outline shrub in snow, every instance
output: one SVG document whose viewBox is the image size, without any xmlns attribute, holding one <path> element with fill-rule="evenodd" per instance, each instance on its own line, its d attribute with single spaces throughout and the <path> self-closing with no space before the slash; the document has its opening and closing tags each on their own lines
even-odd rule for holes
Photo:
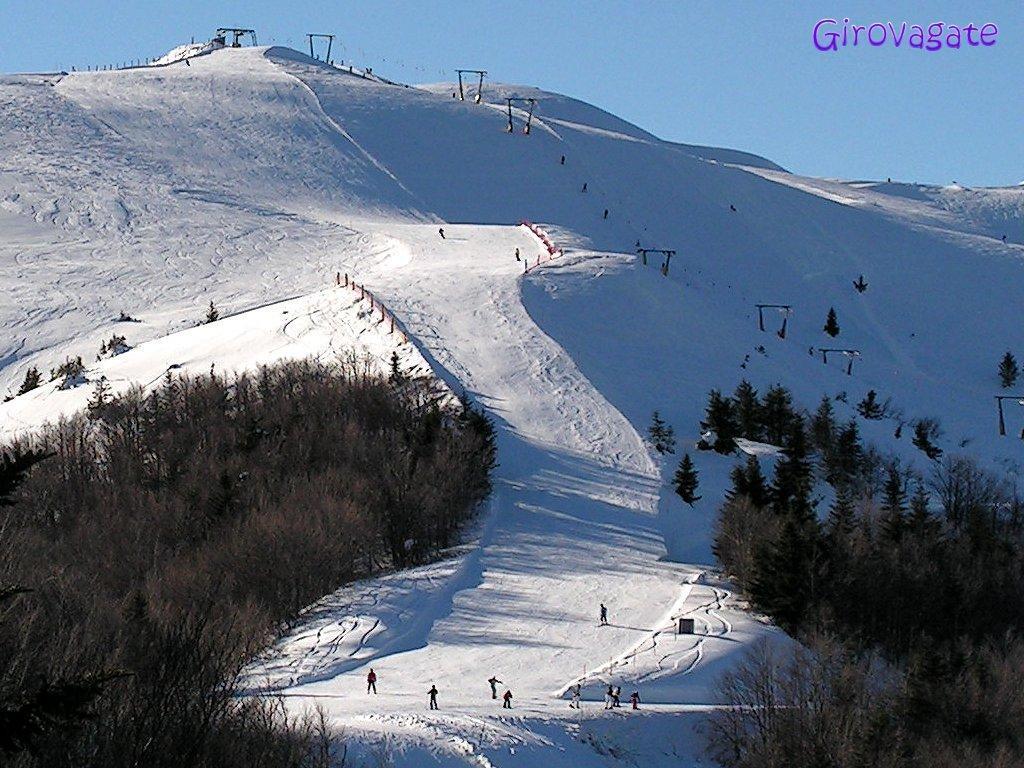
<svg viewBox="0 0 1024 768">
<path fill-rule="evenodd" d="M 107 341 L 102 342 L 97 360 L 113 357 L 124 353 L 132 348 L 126 342 L 126 336 L 115 334 Z"/>
<path fill-rule="evenodd" d="M 38 369 L 33 366 L 28 369 L 22 384 L 17 393 L 19 395 L 25 394 L 41 385 L 41 375 Z"/>
<path fill-rule="evenodd" d="M 220 316 L 218 311 L 215 306 L 211 299 L 205 318 L 205 323 L 209 324 L 218 320 Z"/>
<path fill-rule="evenodd" d="M 51 369 L 50 376 L 51 381 L 60 381 L 58 387 L 63 390 L 69 389 L 81 385 L 87 381 L 84 375 L 85 367 L 81 357 L 80 356 L 73 359 L 69 358 L 55 369 Z"/>
</svg>

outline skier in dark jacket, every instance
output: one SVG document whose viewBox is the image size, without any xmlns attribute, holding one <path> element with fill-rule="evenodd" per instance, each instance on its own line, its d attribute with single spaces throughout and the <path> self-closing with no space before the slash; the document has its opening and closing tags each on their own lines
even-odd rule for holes
<svg viewBox="0 0 1024 768">
<path fill-rule="evenodd" d="M 369 694 L 372 688 L 373 693 L 377 695 L 376 684 L 377 677 L 372 667 L 367 676 L 367 693 Z"/>
<path fill-rule="evenodd" d="M 503 708 L 511 709 L 512 707 L 511 703 L 513 696 L 510 690 L 506 690 L 503 696 Z"/>
<path fill-rule="evenodd" d="M 621 686 L 615 686 L 612 691 L 613 707 L 616 708 L 620 708 L 621 706 L 620 700 L 621 690 Z"/>
<path fill-rule="evenodd" d="M 438 690 L 436 689 L 436 685 L 432 684 L 431 688 L 428 692 L 430 699 L 429 705 L 429 709 L 434 710 L 438 710 L 437 700 L 437 696 Z"/>
<path fill-rule="evenodd" d="M 607 610 L 606 606 L 602 603 L 600 606 L 600 625 L 608 625 Z"/>
<path fill-rule="evenodd" d="M 492 693 L 492 699 L 497 699 L 496 685 L 503 682 L 494 676 L 488 680 Z"/>
<path fill-rule="evenodd" d="M 443 228 L 439 228 L 439 230 L 438 231 L 441 238 L 441 239 L 445 239 L 445 234 Z"/>
</svg>

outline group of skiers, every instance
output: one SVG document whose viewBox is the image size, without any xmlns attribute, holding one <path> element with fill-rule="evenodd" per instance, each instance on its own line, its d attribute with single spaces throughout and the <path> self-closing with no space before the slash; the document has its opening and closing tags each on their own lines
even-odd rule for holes
<svg viewBox="0 0 1024 768">
<path fill-rule="evenodd" d="M 609 684 L 605 694 L 605 709 L 620 708 L 621 687 Z M 637 710 L 639 706 L 640 699 L 638 691 L 634 690 L 631 694 L 629 699 L 632 705 L 632 709 Z"/>
<path fill-rule="evenodd" d="M 609 683 L 605 695 L 605 709 L 620 708 L 621 687 Z M 569 689 L 571 697 L 569 708 L 581 709 L 581 684 L 577 683 Z M 377 694 L 377 675 L 371 667 L 366 677 L 367 689 L 367 694 Z M 498 686 L 505 684 L 493 674 L 487 681 L 489 685 L 493 701 L 499 699 Z M 437 701 L 438 689 L 433 683 L 427 693 L 429 698 L 429 710 L 435 710 L 439 709 Z M 512 709 L 513 694 L 507 687 L 502 697 L 502 709 Z M 600 602 L 599 607 L 599 619 L 601 627 L 609 625 L 607 607 Z M 634 689 L 629 698 L 633 709 L 638 710 L 640 701 L 639 692 Z"/>
<path fill-rule="evenodd" d="M 372 667 L 366 676 L 367 688 L 367 694 L 377 694 L 376 681 L 377 683 L 377 675 Z M 428 692 L 430 710 L 435 710 L 439 709 L 437 701 L 438 690 L 435 684 L 432 684 Z M 497 686 L 503 682 L 493 675 L 488 681 L 492 695 L 492 699 L 497 699 L 498 695 Z M 504 709 L 512 709 L 512 703 L 513 695 L 510 689 L 506 689 L 502 697 Z"/>
</svg>

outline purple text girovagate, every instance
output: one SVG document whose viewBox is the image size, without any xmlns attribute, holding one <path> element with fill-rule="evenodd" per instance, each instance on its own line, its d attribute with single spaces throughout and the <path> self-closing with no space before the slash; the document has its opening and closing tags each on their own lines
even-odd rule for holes
<svg viewBox="0 0 1024 768">
<path fill-rule="evenodd" d="M 896 24 L 890 21 L 867 24 L 851 24 L 847 17 L 842 22 L 829 18 L 818 20 L 813 29 L 813 42 L 816 49 L 825 52 L 837 51 L 841 48 L 854 47 L 859 45 L 905 47 L 928 51 L 937 51 L 943 48 L 958 49 L 964 47 L 995 46 L 999 31 L 997 25 L 993 23 L 959 25 L 942 22 L 934 22 L 927 25 L 909 24 L 905 21 Z"/>
</svg>

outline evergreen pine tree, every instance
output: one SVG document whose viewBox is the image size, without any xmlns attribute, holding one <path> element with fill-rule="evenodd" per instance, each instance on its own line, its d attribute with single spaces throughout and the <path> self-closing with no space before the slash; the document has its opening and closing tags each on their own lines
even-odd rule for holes
<svg viewBox="0 0 1024 768">
<path fill-rule="evenodd" d="M 699 484 L 698 474 L 688 453 L 686 453 L 681 460 L 673 479 L 676 492 L 682 500 L 691 506 L 702 497 L 695 495 Z"/>
<path fill-rule="evenodd" d="M 87 404 L 87 411 L 91 419 L 100 419 L 111 400 L 111 389 L 105 376 L 101 376 L 96 382 L 91 396 Z"/>
<path fill-rule="evenodd" d="M 497 466 L 497 456 L 496 433 L 492 419 L 481 409 L 473 406 L 464 390 L 460 397 L 462 408 L 458 421 L 461 427 L 476 435 L 481 441 L 481 454 L 484 465 L 488 471 Z"/>
<path fill-rule="evenodd" d="M 779 625 L 790 632 L 801 626 L 814 603 L 820 568 L 820 543 L 816 523 L 812 521 L 801 521 L 792 515 L 787 515 L 777 539 L 757 556 L 753 581 L 750 592 L 754 603 L 774 618 Z"/>
<path fill-rule="evenodd" d="M 1009 388 L 1015 385 L 1019 374 L 1019 370 L 1017 362 L 1011 352 L 1007 351 L 1001 361 L 999 367 L 999 375 L 1001 384 L 1003 388 Z"/>
<path fill-rule="evenodd" d="M 827 479 L 832 485 L 847 484 L 857 475 L 863 453 L 859 433 L 859 429 L 855 420 L 851 420 L 838 430 L 836 441 L 836 450 L 827 465 Z"/>
<path fill-rule="evenodd" d="M 768 388 L 763 399 L 762 416 L 764 427 L 765 439 L 770 443 L 777 446 L 782 446 L 787 438 L 793 424 L 797 417 L 794 410 L 790 392 L 784 387 L 778 385 Z"/>
<path fill-rule="evenodd" d="M 923 418 L 916 422 L 914 426 L 914 435 L 912 441 L 913 445 L 925 453 L 929 459 L 936 460 L 942 456 L 943 450 L 934 443 L 941 436 L 941 431 L 938 424 L 935 420 L 928 418 Z"/>
<path fill-rule="evenodd" d="M 763 427 L 761 417 L 762 408 L 756 389 L 744 378 L 736 388 L 733 398 L 735 405 L 735 413 L 738 436 L 760 442 L 763 438 Z"/>
<path fill-rule="evenodd" d="M 915 492 L 910 501 L 910 512 L 907 523 L 910 530 L 917 534 L 923 533 L 931 528 L 932 518 L 928 508 L 930 499 L 923 482 L 919 479 L 916 485 Z"/>
<path fill-rule="evenodd" d="M 780 515 L 787 515 L 802 523 L 813 520 L 813 504 L 811 498 L 813 482 L 813 468 L 809 459 L 804 425 L 802 419 L 797 419 L 791 428 L 789 437 L 783 450 L 784 457 L 776 465 L 771 495 L 775 512 Z"/>
<path fill-rule="evenodd" d="M 818 408 L 811 420 L 811 436 L 814 446 L 825 460 L 832 454 L 835 448 L 836 436 L 836 425 L 834 409 L 829 396 L 823 396 Z"/>
<path fill-rule="evenodd" d="M 905 517 L 907 498 L 903 474 L 900 470 L 898 462 L 894 461 L 890 462 L 886 468 L 886 477 L 883 488 L 883 517 L 881 523 L 881 530 L 888 539 L 897 543 L 902 537 L 905 526 Z"/>
<path fill-rule="evenodd" d="M 32 366 L 26 372 L 25 377 L 17 394 L 21 395 L 33 390 L 41 385 L 41 375 L 38 368 Z"/>
<path fill-rule="evenodd" d="M 846 484 L 841 484 L 836 487 L 835 498 L 830 508 L 827 528 L 829 536 L 833 541 L 846 540 L 854 530 L 856 522 L 856 517 L 851 488 Z"/>
<path fill-rule="evenodd" d="M 824 332 L 833 338 L 840 334 L 840 330 L 834 306 L 829 310 L 825 324 L 823 328 Z"/>
<path fill-rule="evenodd" d="M 749 456 L 747 462 L 747 473 L 748 495 L 753 505 L 761 509 L 767 508 L 771 502 L 771 489 L 767 479 L 763 473 L 758 458 L 754 456 Z"/>
<path fill-rule="evenodd" d="M 397 351 L 393 351 L 390 360 L 390 369 L 389 380 L 392 385 L 399 386 L 405 382 L 405 376 L 400 367 L 399 358 Z"/>
<path fill-rule="evenodd" d="M 857 405 L 857 409 L 861 416 L 866 419 L 879 419 L 883 416 L 884 410 L 883 406 L 877 402 L 877 392 L 873 389 L 868 391 L 864 399 Z"/>
<path fill-rule="evenodd" d="M 208 324 L 216 321 L 220 318 L 219 312 L 216 308 L 212 300 L 211 299 L 205 318 L 205 322 Z"/>
<path fill-rule="evenodd" d="M 709 429 L 715 434 L 714 450 L 725 455 L 732 453 L 735 449 L 734 439 L 738 436 L 735 409 L 731 398 L 723 397 L 718 390 L 712 390 L 709 397 L 704 424 L 705 428 Z"/>
<path fill-rule="evenodd" d="M 674 429 L 661 418 L 658 411 L 654 411 L 652 415 L 652 420 L 648 430 L 648 436 L 655 449 L 659 454 L 674 453 L 675 445 Z"/>
</svg>

